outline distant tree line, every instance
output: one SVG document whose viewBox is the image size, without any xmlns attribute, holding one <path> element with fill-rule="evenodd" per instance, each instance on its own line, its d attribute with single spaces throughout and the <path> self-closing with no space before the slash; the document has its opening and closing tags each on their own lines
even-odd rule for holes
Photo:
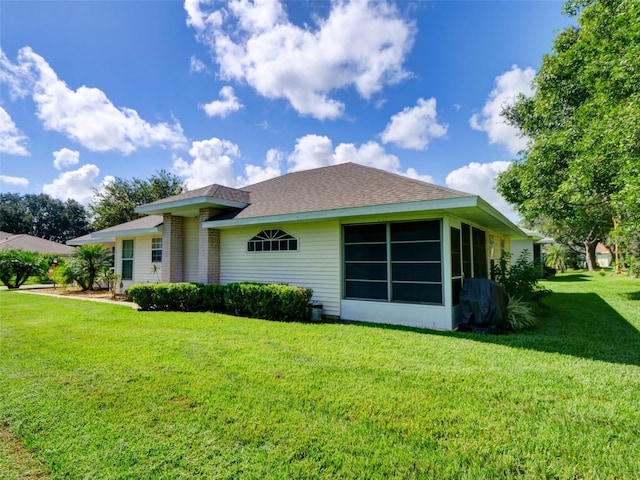
<svg viewBox="0 0 640 480">
<path fill-rule="evenodd" d="M 184 192 L 187 188 L 178 177 L 161 169 L 147 180 L 135 178 L 130 179 L 117 178 L 101 191 L 95 190 L 94 200 L 86 208 L 75 200 L 60 201 L 45 194 L 36 194 L 0 193 L 0 231 L 16 234 L 26 234 L 61 243 L 97 230 L 103 229 L 142 217 L 133 210 L 137 206 Z"/>
</svg>

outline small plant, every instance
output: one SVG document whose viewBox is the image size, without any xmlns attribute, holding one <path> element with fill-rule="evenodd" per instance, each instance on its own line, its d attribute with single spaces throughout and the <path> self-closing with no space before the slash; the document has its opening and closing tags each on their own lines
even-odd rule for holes
<svg viewBox="0 0 640 480">
<path fill-rule="evenodd" d="M 115 271 L 105 265 L 100 271 L 97 277 L 98 282 L 101 283 L 106 284 L 111 295 L 111 298 L 115 298 L 116 292 L 116 286 L 118 281 L 120 277 Z"/>
<path fill-rule="evenodd" d="M 507 320 L 511 328 L 515 331 L 530 329 L 537 325 L 537 319 L 529 303 L 524 301 L 520 298 L 509 295 L 508 297 L 507 312 Z"/>
</svg>

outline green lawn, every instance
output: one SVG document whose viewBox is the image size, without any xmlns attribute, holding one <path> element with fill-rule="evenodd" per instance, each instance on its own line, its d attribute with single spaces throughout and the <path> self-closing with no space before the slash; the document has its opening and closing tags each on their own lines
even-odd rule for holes
<svg viewBox="0 0 640 480">
<path fill-rule="evenodd" d="M 136 312 L 129 307 L 0 291 L 0 433 L 10 440 L 0 443 L 0 478 L 126 478 L 295 479 L 482 478 L 640 478 L 640 281 L 620 277 L 571 272 L 544 284 L 556 293 L 546 301 L 549 311 L 536 331 L 506 336 L 486 336 L 357 325 L 279 323 L 209 314 Z"/>
</svg>

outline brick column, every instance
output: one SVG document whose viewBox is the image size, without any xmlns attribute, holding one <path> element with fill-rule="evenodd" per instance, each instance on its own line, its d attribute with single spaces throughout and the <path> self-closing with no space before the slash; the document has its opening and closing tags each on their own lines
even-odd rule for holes
<svg viewBox="0 0 640 480">
<path fill-rule="evenodd" d="M 183 217 L 172 216 L 171 214 L 163 214 L 163 248 L 162 271 L 162 283 L 170 283 L 181 282 L 183 279 L 183 244 L 184 228 L 183 230 L 184 221 Z"/>
<path fill-rule="evenodd" d="M 220 283 L 220 231 L 215 229 L 202 228 L 202 222 L 206 221 L 221 211 L 219 209 L 211 208 L 202 208 L 199 213 L 200 230 L 199 231 L 199 250 L 198 273 L 198 281 L 202 283 L 211 284 L 216 284 Z"/>
</svg>

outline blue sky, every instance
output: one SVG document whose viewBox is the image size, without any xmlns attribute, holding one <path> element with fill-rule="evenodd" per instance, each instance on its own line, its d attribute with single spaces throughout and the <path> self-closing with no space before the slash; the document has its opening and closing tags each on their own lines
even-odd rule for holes
<svg viewBox="0 0 640 480">
<path fill-rule="evenodd" d="M 238 187 L 292 171 L 352 161 L 481 195 L 510 217 L 516 218 L 492 188 L 496 173 L 505 169 L 526 142 L 498 116 L 501 107 L 519 93 L 531 94 L 530 82 L 557 32 L 575 20 L 561 14 L 561 1 L 361 1 L 343 2 L 259 0 L 211 1 L 0 1 L 0 192 L 47 193 L 59 199 L 73 198 L 87 205 L 93 192 L 115 177 L 147 178 L 162 168 L 178 175 L 193 189 L 213 182 Z"/>
</svg>

